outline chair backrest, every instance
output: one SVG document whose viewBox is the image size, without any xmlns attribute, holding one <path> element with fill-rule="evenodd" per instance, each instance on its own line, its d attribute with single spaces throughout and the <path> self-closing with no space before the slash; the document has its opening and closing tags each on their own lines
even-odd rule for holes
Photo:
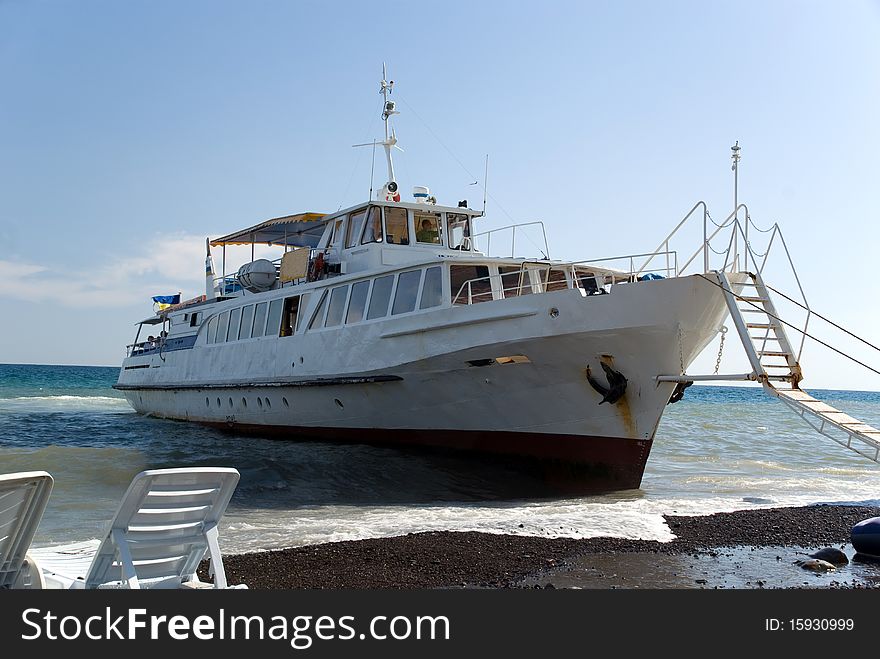
<svg viewBox="0 0 880 659">
<path fill-rule="evenodd" d="M 225 575 L 216 541 L 217 525 L 224 513 L 239 479 L 239 473 L 235 468 L 196 467 L 143 471 L 133 479 L 102 541 L 86 576 L 85 587 L 90 588 L 119 583 L 134 587 L 176 587 L 192 578 L 200 562 L 210 548 L 213 569 L 221 575 L 225 585 Z"/>
<path fill-rule="evenodd" d="M 49 499 L 54 481 L 49 473 L 42 471 L 34 471 L 0 475 L 0 588 L 10 588 L 15 584 L 39 523 Z"/>
</svg>

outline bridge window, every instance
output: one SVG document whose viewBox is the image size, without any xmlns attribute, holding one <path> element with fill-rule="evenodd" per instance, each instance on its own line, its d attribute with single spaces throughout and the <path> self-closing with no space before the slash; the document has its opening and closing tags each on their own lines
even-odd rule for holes
<svg viewBox="0 0 880 659">
<path fill-rule="evenodd" d="M 333 327 L 341 324 L 345 306 L 349 285 L 337 287 L 332 290 L 326 319 L 325 323 L 325 327 Z"/>
<path fill-rule="evenodd" d="M 356 283 L 352 286 L 352 290 L 346 320 L 346 324 L 355 323 L 360 322 L 364 317 L 365 306 L 370 283 L 369 281 L 362 281 Z"/>
<path fill-rule="evenodd" d="M 385 214 L 386 242 L 389 244 L 409 245 L 409 232 L 407 214 L 406 209 L 400 208 L 386 207 L 384 210 Z"/>
<path fill-rule="evenodd" d="M 367 208 L 362 210 L 352 213 L 349 218 L 346 234 L 345 247 L 350 248 L 355 246 L 362 231 L 367 212 Z"/>
<path fill-rule="evenodd" d="M 342 228 L 344 217 L 340 217 L 334 221 L 328 241 L 328 245 L 332 247 L 338 247 L 341 241 Z"/>
<path fill-rule="evenodd" d="M 200 316 L 203 315 L 199 312 L 195 312 L 191 314 L 189 319 L 191 327 L 197 327 L 199 323 Z"/>
<path fill-rule="evenodd" d="M 416 233 L 416 239 L 418 243 L 441 244 L 441 239 L 440 234 L 441 230 L 439 214 L 420 212 L 414 212 L 414 221 Z"/>
<path fill-rule="evenodd" d="M 402 272 L 398 277 L 398 282 L 391 314 L 393 315 L 414 311 L 422 274 L 421 270 Z"/>
<path fill-rule="evenodd" d="M 447 222 L 449 238 L 449 247 L 453 249 L 466 250 L 471 250 L 470 240 L 469 219 L 466 214 L 450 213 L 447 216 Z"/>
<path fill-rule="evenodd" d="M 254 312 L 254 305 L 247 305 L 243 307 L 241 320 L 241 324 L 238 339 L 246 339 L 250 338 L 253 324 Z"/>
<path fill-rule="evenodd" d="M 381 210 L 379 207 L 370 207 L 367 219 L 365 223 L 362 244 L 381 242 L 383 238 Z"/>
<path fill-rule="evenodd" d="M 377 278 L 374 282 L 367 315 L 367 320 L 383 317 L 387 314 L 394 278 L 393 274 Z"/>
<path fill-rule="evenodd" d="M 420 309 L 425 309 L 438 306 L 442 303 L 442 270 L 440 266 L 427 268 L 420 303 Z"/>
</svg>

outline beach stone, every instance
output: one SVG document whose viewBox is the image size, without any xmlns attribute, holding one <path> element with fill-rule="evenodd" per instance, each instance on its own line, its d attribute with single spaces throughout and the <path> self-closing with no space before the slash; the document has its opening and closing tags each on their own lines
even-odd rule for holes
<svg viewBox="0 0 880 659">
<path fill-rule="evenodd" d="M 799 560 L 795 562 L 804 569 L 816 572 L 822 572 L 831 571 L 836 569 L 834 565 L 827 561 L 813 558 L 808 560 Z"/>
<path fill-rule="evenodd" d="M 830 547 L 825 547 L 809 555 L 813 558 L 826 561 L 836 566 L 842 566 L 847 565 L 849 561 L 848 558 L 844 552 L 838 549 Z"/>
</svg>

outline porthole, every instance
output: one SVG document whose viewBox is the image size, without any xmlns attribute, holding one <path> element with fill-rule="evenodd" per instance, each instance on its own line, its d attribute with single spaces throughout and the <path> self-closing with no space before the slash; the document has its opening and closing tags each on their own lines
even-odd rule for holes
<svg viewBox="0 0 880 659">
<path fill-rule="evenodd" d="M 242 397 L 242 406 L 245 408 L 247 408 L 247 401 L 245 397 Z"/>
<path fill-rule="evenodd" d="M 289 403 L 286 397 L 282 397 L 282 402 L 285 408 L 289 408 Z"/>
<path fill-rule="evenodd" d="M 233 406 L 233 399 L 230 397 L 229 396 L 228 403 L 229 407 L 232 408 Z"/>
<path fill-rule="evenodd" d="M 304 357 L 300 356 L 299 360 L 301 364 L 304 362 L 303 358 Z"/>
<path fill-rule="evenodd" d="M 207 396 L 205 400 L 206 404 L 206 407 L 210 407 L 210 401 L 208 397 Z"/>
<path fill-rule="evenodd" d="M 335 398 L 334 401 L 337 406 L 342 409 L 344 409 L 344 405 L 343 404 L 340 400 Z"/>
<path fill-rule="evenodd" d="M 263 404 L 262 399 L 259 397 L 257 397 L 258 408 L 259 406 L 262 410 Z"/>
<path fill-rule="evenodd" d="M 221 399 L 218 397 L 216 400 L 217 406 L 218 408 L 221 407 Z"/>
<path fill-rule="evenodd" d="M 268 409 L 271 409 L 271 403 L 267 396 L 267 398 L 265 398 L 265 402 L 266 406 Z"/>
</svg>

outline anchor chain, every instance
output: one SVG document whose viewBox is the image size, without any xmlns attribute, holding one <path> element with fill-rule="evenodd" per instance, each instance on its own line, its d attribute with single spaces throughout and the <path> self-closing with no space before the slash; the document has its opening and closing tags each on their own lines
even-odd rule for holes
<svg viewBox="0 0 880 659">
<path fill-rule="evenodd" d="M 724 346 L 726 334 L 728 330 L 727 326 L 722 326 L 721 330 L 720 328 L 721 337 L 718 354 L 716 360 L 714 374 L 718 374 L 719 372 Z"/>
<path fill-rule="evenodd" d="M 678 331 L 678 344 L 680 363 L 680 374 L 685 374 L 685 368 L 683 359 L 682 336 L 681 327 L 679 324 Z"/>
</svg>

